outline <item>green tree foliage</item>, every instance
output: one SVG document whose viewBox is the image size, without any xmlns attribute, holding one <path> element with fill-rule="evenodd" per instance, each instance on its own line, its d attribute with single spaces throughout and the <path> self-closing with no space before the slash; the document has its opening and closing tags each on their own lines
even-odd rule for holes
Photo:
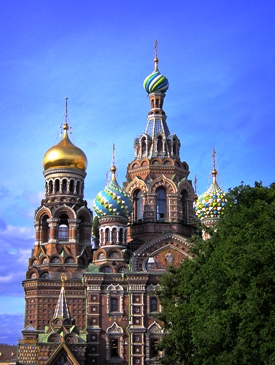
<svg viewBox="0 0 275 365">
<path fill-rule="evenodd" d="M 210 365 L 268 365 L 275 364 L 275 184 L 265 188 L 261 183 L 255 183 L 255 187 L 242 185 L 230 191 L 227 197 L 228 201 L 224 218 L 218 222 L 209 241 L 204 241 L 199 237 L 194 237 L 191 250 L 195 256 L 193 260 L 185 260 L 178 269 L 173 268 L 163 276 L 161 282 L 162 288 L 159 295 L 163 310 L 160 316 L 167 332 L 160 344 L 160 348 L 164 350 L 163 364 Z"/>
</svg>

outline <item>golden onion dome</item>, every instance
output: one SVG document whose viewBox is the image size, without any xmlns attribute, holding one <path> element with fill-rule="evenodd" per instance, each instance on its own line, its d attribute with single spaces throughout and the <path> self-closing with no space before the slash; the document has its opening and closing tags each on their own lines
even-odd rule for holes
<svg viewBox="0 0 275 365">
<path fill-rule="evenodd" d="M 68 134 L 68 124 L 64 123 L 63 129 L 64 129 L 63 137 L 59 143 L 49 149 L 45 154 L 43 160 L 43 166 L 44 170 L 47 170 L 55 168 L 67 168 L 78 169 L 86 171 L 87 165 L 87 158 L 84 152 L 79 148 L 74 145 L 70 140 Z"/>
</svg>

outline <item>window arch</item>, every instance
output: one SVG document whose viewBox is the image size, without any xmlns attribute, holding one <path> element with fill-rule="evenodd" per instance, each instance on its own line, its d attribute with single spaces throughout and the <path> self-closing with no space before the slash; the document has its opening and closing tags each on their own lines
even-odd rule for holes
<svg viewBox="0 0 275 365">
<path fill-rule="evenodd" d="M 55 193 L 59 192 L 60 188 L 60 183 L 59 179 L 56 179 L 55 182 Z"/>
<path fill-rule="evenodd" d="M 133 198 L 134 204 L 134 220 L 135 222 L 142 221 L 143 215 L 143 202 L 142 191 L 140 190 L 136 190 L 134 193 L 134 200 Z"/>
<path fill-rule="evenodd" d="M 156 209 L 157 221 L 165 220 L 166 218 L 166 190 L 163 188 L 159 188 L 156 193 Z"/>
<path fill-rule="evenodd" d="M 47 221 L 49 218 L 49 216 L 48 215 L 44 215 L 41 222 L 42 234 L 41 241 L 44 242 L 48 242 L 49 238 L 49 225 Z"/>
</svg>

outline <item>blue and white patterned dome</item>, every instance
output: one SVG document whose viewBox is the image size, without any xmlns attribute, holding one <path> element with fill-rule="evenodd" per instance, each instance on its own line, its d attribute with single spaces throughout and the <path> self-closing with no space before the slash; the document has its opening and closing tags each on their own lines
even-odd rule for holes
<svg viewBox="0 0 275 365">
<path fill-rule="evenodd" d="M 144 88 L 148 94 L 155 92 L 160 92 L 164 93 L 168 90 L 169 86 L 169 84 L 168 80 L 166 76 L 162 75 L 158 69 L 158 57 L 154 59 L 155 64 L 155 68 L 153 72 L 145 78 L 145 79 L 143 84 Z"/>
<path fill-rule="evenodd" d="M 102 191 L 98 193 L 95 199 L 95 202 L 93 207 L 95 212 L 99 218 L 106 216 L 118 216 L 129 217 L 132 212 L 133 208 L 132 200 L 130 196 L 119 186 L 116 180 L 115 173 L 116 169 L 113 165 L 111 168 L 112 178 L 109 184 Z"/>
</svg>

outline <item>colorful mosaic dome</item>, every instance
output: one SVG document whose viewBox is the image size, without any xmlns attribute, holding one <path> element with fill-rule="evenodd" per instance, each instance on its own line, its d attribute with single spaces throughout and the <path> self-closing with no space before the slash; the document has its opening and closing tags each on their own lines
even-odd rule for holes
<svg viewBox="0 0 275 365">
<path fill-rule="evenodd" d="M 130 196 L 119 186 L 116 180 L 115 173 L 116 169 L 115 166 L 111 166 L 112 178 L 109 184 L 105 188 L 105 189 L 98 193 L 95 199 L 95 202 L 93 207 L 98 217 L 110 216 L 122 216 L 126 217 L 130 216 L 133 208 L 132 205 L 132 200 Z"/>
<path fill-rule="evenodd" d="M 195 204 L 195 210 L 196 214 L 200 220 L 217 219 L 221 217 L 224 213 L 225 205 L 227 201 L 225 196 L 225 192 L 220 188 L 216 181 L 216 177 L 217 173 L 216 169 L 212 170 L 213 181 L 209 189 L 198 198 Z"/>
<path fill-rule="evenodd" d="M 153 73 L 146 77 L 143 84 L 144 88 L 148 94 L 155 92 L 160 92 L 165 93 L 169 87 L 169 83 L 167 78 L 159 72 L 158 67 L 158 60 L 156 57 L 154 60 L 155 64 L 155 68 Z"/>
</svg>

